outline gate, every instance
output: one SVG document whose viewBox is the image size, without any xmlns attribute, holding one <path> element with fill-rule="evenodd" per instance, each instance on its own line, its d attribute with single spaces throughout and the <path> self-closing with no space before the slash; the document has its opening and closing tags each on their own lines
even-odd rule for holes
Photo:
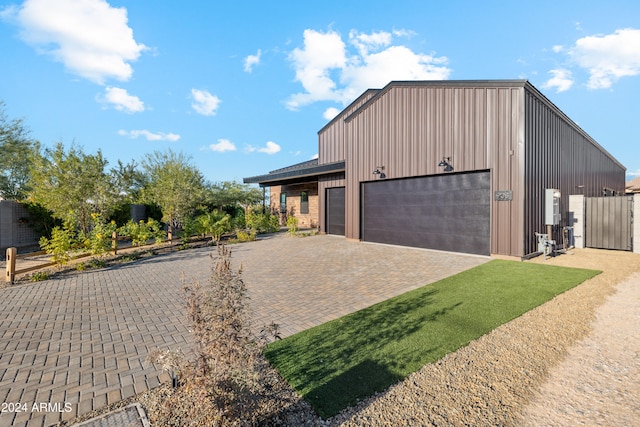
<svg viewBox="0 0 640 427">
<path fill-rule="evenodd" d="M 630 252 L 633 248 L 633 196 L 622 196 L 618 197 L 590 197 L 586 198 L 585 224 L 586 228 L 585 238 L 587 247 L 604 249 L 625 250 Z"/>
</svg>

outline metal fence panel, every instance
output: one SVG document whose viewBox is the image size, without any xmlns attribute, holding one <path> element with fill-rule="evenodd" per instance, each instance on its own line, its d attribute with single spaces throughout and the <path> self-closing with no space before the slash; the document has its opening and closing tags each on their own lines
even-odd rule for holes
<svg viewBox="0 0 640 427">
<path fill-rule="evenodd" d="M 633 196 L 623 196 L 621 197 L 592 197 L 586 198 L 586 216 L 585 220 L 586 224 L 586 246 L 594 248 L 621 250 L 631 251 L 633 248 Z"/>
</svg>

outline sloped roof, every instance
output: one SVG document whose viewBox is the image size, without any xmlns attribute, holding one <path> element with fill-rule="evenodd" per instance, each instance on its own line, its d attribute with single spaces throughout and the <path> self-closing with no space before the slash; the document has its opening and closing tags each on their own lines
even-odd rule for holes
<svg viewBox="0 0 640 427">
<path fill-rule="evenodd" d="M 303 162 L 272 171 L 267 174 L 251 177 L 243 178 L 243 183 L 257 183 L 262 186 L 284 185 L 297 182 L 307 182 L 317 180 L 319 176 L 345 171 L 345 161 L 323 164 L 319 164 L 317 159 L 313 159 L 308 161 Z"/>
<path fill-rule="evenodd" d="M 630 181 L 627 181 L 625 187 L 626 193 L 640 193 L 640 177 L 636 177 L 636 178 Z"/>
</svg>

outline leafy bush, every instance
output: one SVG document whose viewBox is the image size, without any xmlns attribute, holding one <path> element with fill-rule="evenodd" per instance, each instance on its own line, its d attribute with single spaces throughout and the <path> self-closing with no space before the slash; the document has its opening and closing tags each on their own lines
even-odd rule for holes
<svg viewBox="0 0 640 427">
<path fill-rule="evenodd" d="M 219 241 L 223 234 L 231 230 L 231 215 L 214 210 L 199 216 L 195 219 L 199 232 L 204 235 L 211 235 L 212 239 L 212 242 Z"/>
<path fill-rule="evenodd" d="M 56 263 L 60 267 L 66 264 L 71 258 L 71 252 L 77 242 L 73 225 L 67 221 L 63 227 L 56 226 L 52 229 L 51 238 L 41 237 L 39 243 L 42 250 L 51 255 L 52 262 Z"/>
<path fill-rule="evenodd" d="M 236 239 L 238 242 L 242 242 L 255 241 L 256 239 L 256 234 L 257 234 L 256 230 L 237 230 L 236 235 Z"/>
<path fill-rule="evenodd" d="M 110 250 L 112 246 L 112 238 L 113 234 L 117 229 L 116 222 L 113 221 L 106 223 L 102 221 L 100 216 L 96 214 L 92 214 L 95 224 L 92 230 L 88 234 L 84 242 L 85 247 L 94 255 L 102 255 Z"/>
<path fill-rule="evenodd" d="M 198 282 L 184 287 L 187 312 L 196 347 L 195 358 L 186 358 L 180 351 L 170 350 L 152 353 L 149 359 L 170 372 L 175 384 L 180 386 L 166 393 L 149 411 L 153 425 L 163 426 L 270 425 L 284 405 L 278 404 L 281 392 L 277 385 L 277 377 L 263 356 L 262 351 L 267 341 L 266 332 L 256 337 L 251 326 L 247 301 L 247 290 L 240 271 L 236 272 L 231 269 L 231 251 L 219 245 L 218 254 L 208 286 Z M 277 337 L 277 326 L 272 324 L 267 330 Z"/>
<path fill-rule="evenodd" d="M 280 231 L 280 226 L 278 216 L 261 212 L 262 207 L 256 207 L 249 209 L 245 217 L 245 223 L 247 228 L 255 230 L 259 233 L 270 233 Z"/>
<path fill-rule="evenodd" d="M 295 236 L 299 229 L 298 226 L 298 218 L 293 216 L 289 216 L 286 223 L 287 227 L 287 231 L 290 235 Z"/>
<path fill-rule="evenodd" d="M 146 244 L 148 241 L 153 239 L 157 243 L 161 243 L 166 236 L 161 224 L 157 221 L 151 218 L 150 217 L 146 223 L 142 220 L 137 223 L 131 220 L 129 222 L 119 229 L 119 234 L 130 237 L 132 241 L 132 246 L 140 246 Z"/>
<path fill-rule="evenodd" d="M 179 235 L 182 240 L 184 246 L 190 241 L 192 236 L 198 234 L 199 230 L 198 224 L 195 220 L 191 219 L 186 219 L 182 221 L 182 226 Z"/>
<path fill-rule="evenodd" d="M 124 255 L 121 256 L 119 260 L 121 263 L 125 263 L 134 261 L 139 259 L 140 258 L 140 254 L 137 252 L 131 252 L 131 253 Z"/>
<path fill-rule="evenodd" d="M 50 279 L 49 278 L 49 274 L 45 272 L 41 271 L 42 272 L 36 272 L 31 275 L 31 281 L 34 282 L 42 281 Z"/>
</svg>

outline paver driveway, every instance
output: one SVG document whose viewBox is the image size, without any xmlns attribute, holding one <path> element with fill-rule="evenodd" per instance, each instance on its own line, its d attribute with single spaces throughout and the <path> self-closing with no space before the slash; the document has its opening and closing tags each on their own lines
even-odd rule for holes
<svg viewBox="0 0 640 427">
<path fill-rule="evenodd" d="M 170 378 L 145 361 L 147 354 L 154 349 L 188 345 L 189 339 L 182 301 L 182 280 L 206 280 L 210 272 L 212 247 L 159 256 L 125 265 L 73 275 L 63 279 L 20 285 L 0 290 L 0 399 L 3 403 L 0 426 L 46 426 L 84 414 L 156 386 Z M 234 262 L 242 267 L 257 325 L 278 322 L 284 337 L 485 262 L 489 258 L 353 242 L 334 236 L 297 238 L 275 235 L 256 242 L 232 246 Z"/>
</svg>

